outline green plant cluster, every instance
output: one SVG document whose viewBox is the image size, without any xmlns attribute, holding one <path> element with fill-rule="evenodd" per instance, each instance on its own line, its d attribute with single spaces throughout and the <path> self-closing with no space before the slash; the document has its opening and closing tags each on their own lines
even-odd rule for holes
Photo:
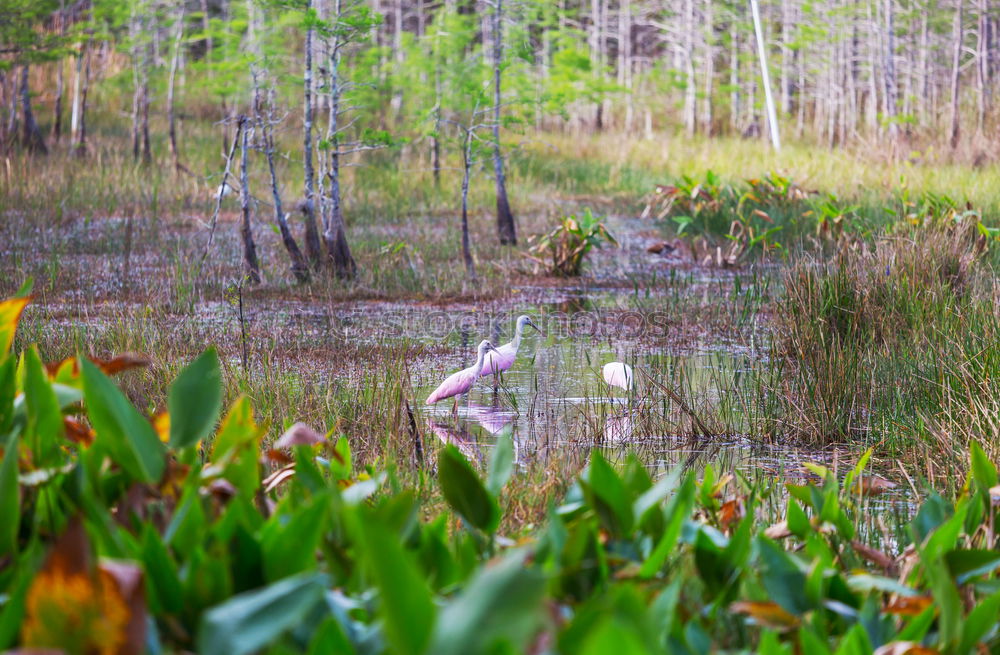
<svg viewBox="0 0 1000 655">
<path fill-rule="evenodd" d="M 210 349 L 182 370 L 170 386 L 166 412 L 150 418 L 138 411 L 109 377 L 129 361 L 96 362 L 80 356 L 46 367 L 35 347 L 11 355 L 14 330 L 26 297 L 0 303 L 0 517 L 0 647 L 56 648 L 69 653 L 162 652 L 180 649 L 212 654 L 279 653 L 703 653 L 713 651 L 779 653 L 988 652 L 1000 647 L 1000 550 L 996 550 L 997 469 L 974 444 L 968 483 L 954 502 L 931 493 L 896 543 L 874 543 L 874 535 L 858 529 L 874 479 L 865 472 L 868 454 L 842 478 L 828 468 L 810 465 L 814 482 L 781 486 L 753 483 L 705 468 L 701 478 L 679 469 L 655 481 L 635 457 L 616 470 L 598 450 L 543 526 L 517 542 L 499 535 L 506 482 L 514 472 L 512 443 L 498 440 L 484 476 L 451 444 L 436 453 L 437 486 L 445 503 L 427 501 L 401 482 L 398 471 L 355 470 L 346 437 L 333 442 L 299 424 L 268 450 L 247 398 L 240 397 L 222 414 L 222 378 L 218 356 Z"/>
</svg>

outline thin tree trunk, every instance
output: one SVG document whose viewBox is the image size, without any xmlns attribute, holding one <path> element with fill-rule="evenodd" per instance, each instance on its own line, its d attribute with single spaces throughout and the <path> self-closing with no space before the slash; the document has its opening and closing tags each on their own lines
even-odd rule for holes
<svg viewBox="0 0 1000 655">
<path fill-rule="evenodd" d="M 471 281 L 476 281 L 476 273 L 471 251 L 471 246 L 468 222 L 468 195 L 471 164 L 471 154 L 472 132 L 471 129 L 465 131 L 465 138 L 463 146 L 463 164 L 462 197 L 461 229 L 462 233 L 462 253 L 467 275 Z"/>
<path fill-rule="evenodd" d="M 267 114 L 263 116 L 258 108 L 258 124 L 262 132 L 262 138 L 269 170 L 275 215 L 275 221 L 278 226 L 283 244 L 291 259 L 291 271 L 299 283 L 309 282 L 309 267 L 289 227 L 288 218 L 284 211 L 278 184 L 274 158 L 275 147 L 273 133 L 274 125 L 277 119 L 274 113 L 275 100 L 273 86 L 268 92 Z"/>
<path fill-rule="evenodd" d="M 53 110 L 54 118 L 52 132 L 52 136 L 56 142 L 61 141 L 62 129 L 65 62 L 61 55 L 58 60 L 56 89 L 56 93 Z M 65 24 L 66 19 L 65 12 L 65 0 L 60 0 L 60 7 L 58 11 L 60 35 L 65 38 Z"/>
<path fill-rule="evenodd" d="M 770 84 L 770 77 L 766 57 L 766 51 L 758 8 L 756 0 L 750 0 L 751 9 L 758 49 L 758 54 L 760 62 L 762 84 L 764 89 L 769 131 L 771 142 L 775 150 L 781 150 L 780 136 Z"/>
<path fill-rule="evenodd" d="M 21 75 L 21 87 L 20 91 L 22 108 L 22 144 L 29 151 L 47 155 L 48 150 L 44 138 L 36 121 L 32 110 L 29 83 L 29 65 L 23 64 Z"/>
<path fill-rule="evenodd" d="M 501 99 L 502 35 L 503 8 L 502 0 L 495 0 L 493 36 L 494 118 L 492 129 L 494 142 L 493 157 L 496 193 L 497 219 L 497 229 L 499 240 L 502 245 L 517 245 L 515 221 L 508 200 L 505 182 L 505 175 L 500 143 Z"/>
<path fill-rule="evenodd" d="M 141 126 L 142 148 L 142 162 L 148 166 L 152 161 L 149 126 L 149 115 L 150 97 L 149 78 L 150 56 L 151 44 L 146 44 L 143 55 L 141 71 L 142 88 L 141 95 Z"/>
<path fill-rule="evenodd" d="M 329 203 L 323 235 L 329 257 L 334 273 L 340 278 L 352 278 L 356 273 L 357 268 L 348 245 L 341 204 L 339 134 L 339 116 L 342 90 L 340 76 L 340 37 L 334 34 L 331 51 L 329 55 L 330 97 L 330 108 L 327 140 L 330 144 L 327 176 L 329 184 Z M 341 13 L 341 0 L 335 0 L 333 20 L 339 22 Z"/>
<path fill-rule="evenodd" d="M 258 260 L 252 230 L 250 207 L 250 200 L 248 166 L 248 133 L 250 129 L 246 124 L 247 120 L 244 116 L 239 119 L 242 125 L 241 134 L 241 187 L 240 192 L 241 208 L 241 235 L 243 246 L 244 275 L 254 284 L 259 284 L 261 280 Z"/>
<path fill-rule="evenodd" d="M 314 269 L 319 269 L 322 261 L 322 251 L 316 217 L 316 201 L 312 135 L 313 125 L 313 102 L 312 97 L 313 75 L 313 50 L 314 30 L 311 24 L 307 29 L 304 51 L 304 122 L 303 126 L 304 140 L 304 201 L 301 206 L 305 231 L 305 248 L 308 259 Z M 312 0 L 306 0 L 306 12 L 312 10 Z"/>
<path fill-rule="evenodd" d="M 686 133 L 690 136 L 696 132 L 696 109 L 697 87 L 694 62 L 694 43 L 695 33 L 694 10 L 694 0 L 684 0 L 684 42 L 683 46 L 686 78 L 683 111 L 683 120 Z"/>
<path fill-rule="evenodd" d="M 715 72 L 714 61 L 714 23 L 713 0 L 705 0 L 704 26 L 705 44 L 704 75 L 701 120 L 703 133 L 708 136 L 712 136 L 714 115 L 713 106 L 713 93 Z"/>
<path fill-rule="evenodd" d="M 441 103 L 442 99 L 440 63 L 435 61 L 435 95 L 434 118 L 434 128 L 432 136 L 432 140 L 431 163 L 435 188 L 440 188 L 441 167 L 440 144 L 441 118 Z"/>
<path fill-rule="evenodd" d="M 896 123 L 897 107 L 897 86 L 895 64 L 894 29 L 894 11 L 893 0 L 885 0 L 884 9 L 885 31 L 885 80 L 886 118 L 888 122 L 890 139 L 895 141 L 898 133 L 898 127 Z"/>
<path fill-rule="evenodd" d="M 957 7 L 954 17 L 953 36 L 953 55 L 951 79 L 951 106 L 949 138 L 949 143 L 952 149 L 956 148 L 958 144 L 960 133 L 959 99 L 960 63 L 961 59 L 963 28 L 962 30 L 963 12 L 963 0 L 958 0 Z"/>
<path fill-rule="evenodd" d="M 178 69 L 184 28 L 185 12 L 185 4 L 181 1 L 177 25 L 177 29 L 173 47 L 169 74 L 166 100 L 168 116 L 168 135 L 170 150 L 175 171 L 186 170 L 180 162 L 180 158 L 176 133 L 176 113 L 174 104 L 176 75 Z"/>
<path fill-rule="evenodd" d="M 988 102 L 988 94 L 987 33 L 988 28 L 987 15 L 987 0 L 979 0 L 978 7 L 977 50 L 977 134 L 981 137 L 983 133 Z"/>
</svg>

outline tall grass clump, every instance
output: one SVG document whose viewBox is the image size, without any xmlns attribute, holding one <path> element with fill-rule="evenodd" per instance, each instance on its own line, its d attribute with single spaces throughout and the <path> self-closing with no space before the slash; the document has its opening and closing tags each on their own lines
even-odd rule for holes
<svg viewBox="0 0 1000 655">
<path fill-rule="evenodd" d="M 779 415 L 770 427 L 776 431 L 792 431 L 812 442 L 855 441 L 884 441 L 891 445 L 911 445 L 935 434 L 952 436 L 948 441 L 960 447 L 975 435 L 990 436 L 998 405 L 1000 362 L 1000 314 L 997 309 L 997 289 L 987 255 L 989 245 L 976 220 L 967 219 L 947 224 L 938 224 L 847 246 L 827 262 L 805 257 L 787 271 L 784 278 L 785 292 L 777 311 L 778 351 L 771 387 L 781 398 Z"/>
</svg>

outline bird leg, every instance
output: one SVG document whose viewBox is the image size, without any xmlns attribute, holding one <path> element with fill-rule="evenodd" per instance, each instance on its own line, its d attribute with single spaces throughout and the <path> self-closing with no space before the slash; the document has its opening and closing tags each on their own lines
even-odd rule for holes
<svg viewBox="0 0 1000 655">
<path fill-rule="evenodd" d="M 495 370 L 493 377 L 494 378 L 493 383 L 493 388 L 494 394 L 498 393 L 500 372 Z"/>
<path fill-rule="evenodd" d="M 454 397 L 453 409 L 452 413 L 454 417 L 458 418 L 457 417 L 458 412 L 457 411 L 459 394 Z"/>
</svg>

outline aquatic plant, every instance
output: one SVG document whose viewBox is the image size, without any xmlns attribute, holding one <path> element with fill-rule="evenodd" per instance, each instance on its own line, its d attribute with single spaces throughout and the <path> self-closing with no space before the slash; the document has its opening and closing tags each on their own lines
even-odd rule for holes
<svg viewBox="0 0 1000 655">
<path fill-rule="evenodd" d="M 527 254 L 533 261 L 546 266 L 550 274 L 563 277 L 575 277 L 581 274 L 584 259 L 591 250 L 606 243 L 617 247 L 617 242 L 605 225 L 594 216 L 590 209 L 586 208 L 579 216 L 575 214 L 563 218 L 558 226 L 549 232 L 534 238 Z"/>
<path fill-rule="evenodd" d="M 450 444 L 436 453 L 438 501 L 428 502 L 401 483 L 392 466 L 360 469 L 353 464 L 349 442 L 296 424 L 269 448 L 249 401 L 240 396 L 223 412 L 220 363 L 211 349 L 184 368 L 170 385 L 166 412 L 148 417 L 132 405 L 109 376 L 133 363 L 130 358 L 100 362 L 78 357 L 47 367 L 34 347 L 12 355 L 13 332 L 27 298 L 0 303 L 0 513 L 0 646 L 62 647 L 69 652 L 135 652 L 185 649 L 203 653 L 318 652 L 319 648 L 358 653 L 605 653 L 609 644 L 630 653 L 736 650 L 883 653 L 904 647 L 973 654 L 1000 644 L 1000 598 L 994 573 L 1000 566 L 994 525 L 1000 493 L 996 468 L 976 444 L 972 444 L 968 481 L 954 502 L 931 492 L 911 521 L 888 533 L 860 529 L 870 496 L 885 487 L 867 469 L 867 454 L 846 474 L 811 464 L 812 482 L 779 486 L 719 474 L 708 466 L 698 475 L 678 469 L 656 481 L 635 457 L 615 468 L 598 449 L 543 526 L 516 542 L 501 534 L 501 498 L 514 471 L 512 444 L 501 436 L 483 474 Z M 80 604 L 81 593 L 104 610 L 96 614 Z"/>
</svg>

